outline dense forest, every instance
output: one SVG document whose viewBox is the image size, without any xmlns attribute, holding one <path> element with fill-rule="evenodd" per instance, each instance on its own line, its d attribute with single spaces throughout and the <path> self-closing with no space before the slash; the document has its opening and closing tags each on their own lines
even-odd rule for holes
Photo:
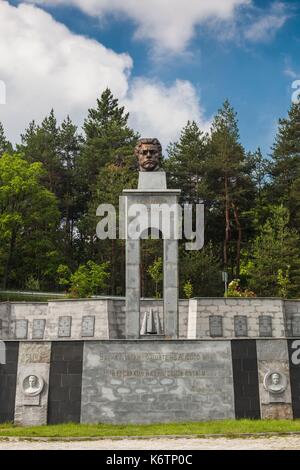
<svg viewBox="0 0 300 470">
<path fill-rule="evenodd" d="M 53 110 L 41 123 L 31 122 L 16 147 L 7 140 L 2 124 L 0 127 L 0 288 L 5 289 L 68 291 L 74 296 L 87 296 L 95 294 L 125 295 L 125 257 L 123 240 L 99 240 L 96 236 L 96 209 L 100 203 L 111 203 L 118 207 L 118 200 L 123 188 L 135 188 L 137 183 L 136 161 L 132 151 L 140 135 L 127 124 L 129 116 L 107 88 L 97 101 L 95 108 L 88 111 L 82 130 L 78 130 L 69 117 L 59 126 Z M 185 251 L 184 242 L 180 242 L 180 296 L 221 296 L 225 293 L 221 273 L 226 270 L 233 285 L 241 295 L 300 297 L 300 104 L 292 104 L 286 117 L 279 119 L 277 134 L 270 155 L 263 155 L 259 147 L 254 153 L 246 150 L 240 141 L 237 114 L 226 100 L 215 116 L 208 134 L 203 132 L 195 122 L 188 122 L 182 130 L 178 141 L 170 143 L 165 153 L 163 164 L 168 176 L 169 188 L 182 188 L 181 203 L 205 202 L 205 247 L 199 251 Z M 162 279 L 161 268 L 162 240 L 144 240 L 142 244 L 142 296 L 160 295 Z"/>
</svg>

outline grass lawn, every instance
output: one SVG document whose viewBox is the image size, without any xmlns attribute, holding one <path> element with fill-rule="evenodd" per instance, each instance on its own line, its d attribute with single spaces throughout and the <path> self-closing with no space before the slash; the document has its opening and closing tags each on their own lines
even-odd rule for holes
<svg viewBox="0 0 300 470">
<path fill-rule="evenodd" d="M 184 435 L 223 434 L 230 436 L 234 436 L 235 434 L 248 433 L 277 432 L 281 433 L 288 432 L 300 432 L 300 420 L 223 420 L 221 421 L 158 424 L 140 425 L 114 425 L 104 424 L 90 425 L 69 423 L 67 424 L 43 426 L 31 427 L 20 427 L 9 424 L 0 424 L 0 437 L 18 436 L 21 437 L 50 437 L 54 438 L 83 437 L 89 438 L 94 437 L 140 436 Z"/>
</svg>

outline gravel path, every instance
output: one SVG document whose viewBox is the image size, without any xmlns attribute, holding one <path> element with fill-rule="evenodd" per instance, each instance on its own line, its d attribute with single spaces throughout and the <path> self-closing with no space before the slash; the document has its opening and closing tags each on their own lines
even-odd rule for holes
<svg viewBox="0 0 300 470">
<path fill-rule="evenodd" d="M 173 439 L 164 438 L 160 439 L 141 439 L 133 440 L 129 439 L 113 440 L 108 439 L 96 441 L 58 442 L 49 442 L 35 441 L 33 442 L 13 440 L 9 441 L 0 441 L 0 450 L 88 450 L 185 450 L 225 450 L 223 449 L 242 450 L 300 450 L 300 436 L 289 436 L 287 437 L 253 438 L 243 439 L 238 438 L 234 439 L 218 438 L 201 438 L 197 439 L 193 438 L 187 439 L 183 438 Z"/>
</svg>

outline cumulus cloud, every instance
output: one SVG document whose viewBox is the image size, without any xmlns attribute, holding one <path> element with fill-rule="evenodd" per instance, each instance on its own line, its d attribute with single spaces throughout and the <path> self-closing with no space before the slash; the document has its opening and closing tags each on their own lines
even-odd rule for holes
<svg viewBox="0 0 300 470">
<path fill-rule="evenodd" d="M 159 136 L 162 143 L 165 145 L 170 141 L 175 141 L 180 130 L 189 120 L 195 120 L 200 126 L 202 130 L 208 130 L 209 124 L 204 118 L 200 103 L 194 87 L 187 81 L 177 80 L 171 87 L 167 87 L 163 84 L 140 78 L 133 81 L 129 94 L 123 102 L 130 111 L 131 124 L 143 135 L 147 137 L 155 136 Z"/>
<path fill-rule="evenodd" d="M 289 13 L 287 12 L 287 8 L 285 4 L 281 2 L 276 2 L 270 5 L 270 10 L 266 12 L 259 12 L 258 19 L 251 24 L 249 26 L 245 31 L 245 38 L 253 42 L 269 40 L 273 38 L 274 34 L 285 24 L 289 17 Z"/>
<path fill-rule="evenodd" d="M 156 48 L 161 49 L 163 48 L 176 53 L 184 51 L 189 42 L 194 36 L 196 27 L 201 24 L 212 19 L 220 21 L 224 20 L 228 21 L 233 18 L 238 7 L 251 4 L 251 0 L 133 0 L 26 0 L 27 2 L 53 6 L 68 5 L 73 5 L 79 8 L 84 12 L 89 15 L 101 17 L 108 14 L 121 15 L 129 18 L 134 21 L 136 27 L 135 38 L 141 39 L 150 40 Z"/>
<path fill-rule="evenodd" d="M 109 87 L 131 114 L 131 123 L 141 134 L 160 137 L 164 144 L 175 138 L 188 119 L 196 119 L 205 126 L 200 104 L 194 87 L 188 81 L 178 81 L 169 87 L 155 82 L 150 82 L 143 78 L 132 79 L 133 62 L 129 54 L 118 54 L 95 41 L 73 33 L 49 14 L 35 6 L 22 4 L 16 8 L 5 1 L 0 1 L 1 28 L 0 33 L 0 79 L 5 82 L 7 90 L 7 105 L 0 105 L 0 119 L 3 123 L 11 140 L 16 141 L 19 135 L 32 118 L 39 122 L 54 107 L 57 116 L 61 121 L 68 113 L 77 124 L 81 125 L 89 107 L 94 106 L 96 99 L 105 88 Z"/>
</svg>

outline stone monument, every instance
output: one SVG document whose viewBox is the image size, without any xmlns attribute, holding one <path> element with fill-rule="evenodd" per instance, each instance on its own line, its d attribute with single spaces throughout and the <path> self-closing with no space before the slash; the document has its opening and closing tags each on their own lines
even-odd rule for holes
<svg viewBox="0 0 300 470">
<path fill-rule="evenodd" d="M 175 189 L 167 189 L 166 174 L 161 168 L 162 148 L 158 140 L 146 138 L 139 141 L 135 149 L 135 154 L 138 162 L 139 172 L 138 189 L 124 190 L 123 194 L 125 200 L 126 260 L 126 339 L 139 339 L 141 330 L 140 305 L 140 241 L 144 233 L 151 229 L 151 233 L 160 232 L 163 238 L 164 254 L 163 260 L 164 268 L 163 300 L 164 312 L 164 328 L 163 335 L 165 339 L 178 339 L 178 234 L 176 222 L 178 218 L 177 209 L 179 196 L 182 191 Z M 136 217 L 135 209 L 142 205 L 147 208 L 147 214 L 139 214 L 143 232 L 138 236 L 130 231 L 129 227 Z M 146 215 L 151 213 L 151 223 Z"/>
</svg>

